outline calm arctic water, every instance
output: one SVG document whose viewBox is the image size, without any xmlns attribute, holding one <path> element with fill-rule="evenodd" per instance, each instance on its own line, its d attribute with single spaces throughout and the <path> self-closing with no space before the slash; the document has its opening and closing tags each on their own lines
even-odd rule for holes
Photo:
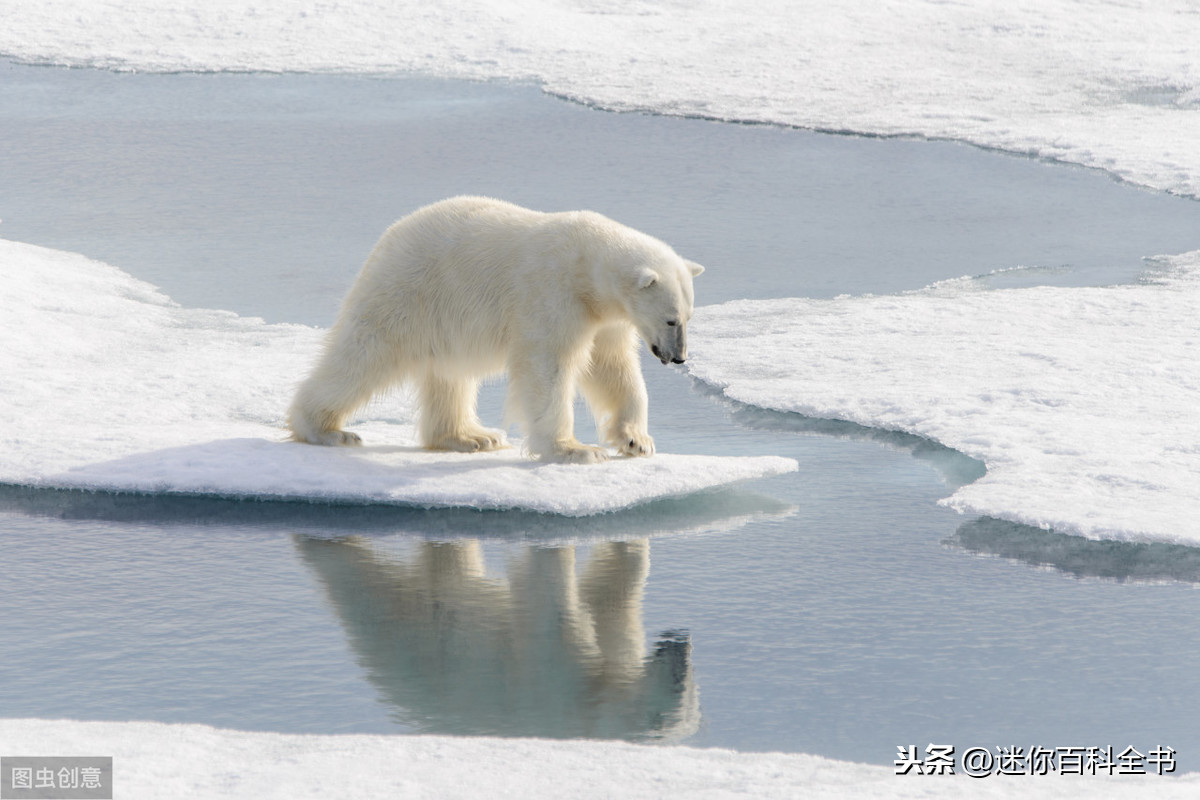
<svg viewBox="0 0 1200 800">
<path fill-rule="evenodd" d="M 57 493 L 0 486 L 0 715 L 200 722 L 236 728 L 302 732 L 415 732 L 671 739 L 740 749 L 797 751 L 890 764 L 898 744 L 1175 747 L 1181 770 L 1200 768 L 1200 638 L 1196 637 L 1200 552 L 1189 548 L 1098 543 L 958 515 L 935 505 L 955 485 L 979 476 L 979 464 L 920 440 L 722 404 L 678 373 L 647 361 L 653 435 L 663 451 L 785 455 L 799 460 L 800 473 L 594 519 Z M 1136 278 L 1142 256 L 1195 249 L 1200 204 L 1119 185 L 1101 174 L 940 143 L 825 136 L 775 128 L 603 113 L 545 97 L 534 87 L 396 79 L 247 75 L 138 75 L 0 66 L 0 237 L 87 253 L 157 284 L 180 303 L 323 326 L 382 228 L 414 207 L 456 193 L 488 193 L 545 210 L 590 207 L 656 235 L 710 268 L 696 284 L 698 304 L 749 297 L 904 291 L 948 277 L 1027 267 L 988 279 L 994 285 L 1097 285 Z M 485 390 L 483 418 L 497 422 L 500 388 Z"/>
</svg>

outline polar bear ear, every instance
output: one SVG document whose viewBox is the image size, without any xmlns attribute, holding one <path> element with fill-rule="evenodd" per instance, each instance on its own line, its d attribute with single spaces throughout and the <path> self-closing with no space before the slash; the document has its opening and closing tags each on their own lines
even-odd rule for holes
<svg viewBox="0 0 1200 800">
<path fill-rule="evenodd" d="M 693 277 L 697 277 L 705 271 L 705 268 L 701 265 L 695 262 L 685 259 L 684 263 Z"/>
<path fill-rule="evenodd" d="M 644 268 L 638 273 L 637 289 L 643 289 L 648 288 L 656 283 L 659 277 L 657 273 L 648 268 Z"/>
</svg>

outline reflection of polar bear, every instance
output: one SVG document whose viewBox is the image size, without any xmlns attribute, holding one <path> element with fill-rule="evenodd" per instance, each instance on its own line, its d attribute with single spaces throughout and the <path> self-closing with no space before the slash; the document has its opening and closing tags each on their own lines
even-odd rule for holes
<svg viewBox="0 0 1200 800">
<path fill-rule="evenodd" d="M 652 455 L 655 446 L 647 430 L 647 396 L 637 355 L 638 334 L 664 364 L 686 359 L 686 325 L 693 308 L 692 278 L 704 268 L 681 258 L 662 242 L 592 212 L 539 213 L 489 198 L 459 197 L 432 204 L 395 223 L 380 239 L 346 298 L 315 370 L 300 386 L 288 416 L 294 439 L 323 445 L 360 444 L 359 436 L 341 429 L 346 417 L 378 392 L 409 378 L 419 384 L 419 421 L 422 444 L 429 448 L 468 451 L 493 449 L 502 445 L 502 433 L 481 427 L 475 411 L 478 383 L 484 376 L 508 371 L 510 413 L 525 427 L 530 453 L 552 461 L 591 462 L 607 459 L 606 450 L 581 444 L 574 436 L 573 402 L 576 388 L 582 391 L 595 415 L 602 440 L 627 455 Z"/>
<path fill-rule="evenodd" d="M 668 630 L 647 652 L 642 603 L 650 565 L 649 541 L 596 543 L 583 569 L 576 571 L 576 547 L 522 547 L 510 563 L 507 576 L 488 575 L 479 541 L 421 542 L 412 557 L 395 557 L 366 537 L 328 540 L 298 536 L 295 543 L 322 583 L 371 682 L 402 719 L 429 733 L 680 741 L 696 731 L 700 721 L 699 696 L 693 674 L 689 634 Z"/>
</svg>

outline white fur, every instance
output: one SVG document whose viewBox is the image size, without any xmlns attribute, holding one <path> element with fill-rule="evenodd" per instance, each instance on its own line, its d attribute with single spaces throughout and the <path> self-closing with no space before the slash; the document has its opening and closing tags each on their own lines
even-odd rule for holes
<svg viewBox="0 0 1200 800">
<path fill-rule="evenodd" d="M 647 396 L 637 354 L 639 334 L 664 363 L 686 359 L 686 325 L 693 308 L 692 278 L 704 268 L 681 258 L 663 242 L 590 211 L 544 214 L 489 198 L 457 197 L 427 206 L 392 225 L 382 236 L 347 295 L 315 370 L 299 387 L 288 416 L 294 439 L 324 445 L 356 445 L 360 437 L 340 429 L 347 417 L 377 393 L 408 379 L 419 384 L 419 432 L 425 448 L 466 451 L 487 450 L 503 446 L 503 433 L 482 427 L 475 413 L 479 380 L 506 371 L 509 379 L 508 411 L 525 429 L 530 454 L 549 460 L 590 463 L 608 458 L 606 449 L 583 445 L 574 436 L 573 402 L 576 390 L 584 392 L 604 442 L 626 455 L 652 455 L 655 447 L 647 429 Z"/>
</svg>

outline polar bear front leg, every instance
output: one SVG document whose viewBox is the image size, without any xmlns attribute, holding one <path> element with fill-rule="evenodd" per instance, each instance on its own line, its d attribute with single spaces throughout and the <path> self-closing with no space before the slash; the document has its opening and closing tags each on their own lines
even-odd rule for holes
<svg viewBox="0 0 1200 800">
<path fill-rule="evenodd" d="M 591 362 L 581 376 L 580 387 L 596 419 L 602 440 L 626 456 L 652 456 L 655 451 L 654 441 L 648 432 L 648 397 L 638 357 L 638 342 L 635 331 L 628 324 L 604 328 L 597 334 L 591 352 Z"/>
<path fill-rule="evenodd" d="M 576 386 L 576 364 L 581 357 L 563 356 L 536 350 L 509 362 L 510 402 L 523 420 L 528 437 L 527 448 L 531 454 L 545 461 L 565 463 L 596 463 L 606 461 L 609 456 L 604 448 L 581 444 L 574 435 L 574 397 Z"/>
</svg>

